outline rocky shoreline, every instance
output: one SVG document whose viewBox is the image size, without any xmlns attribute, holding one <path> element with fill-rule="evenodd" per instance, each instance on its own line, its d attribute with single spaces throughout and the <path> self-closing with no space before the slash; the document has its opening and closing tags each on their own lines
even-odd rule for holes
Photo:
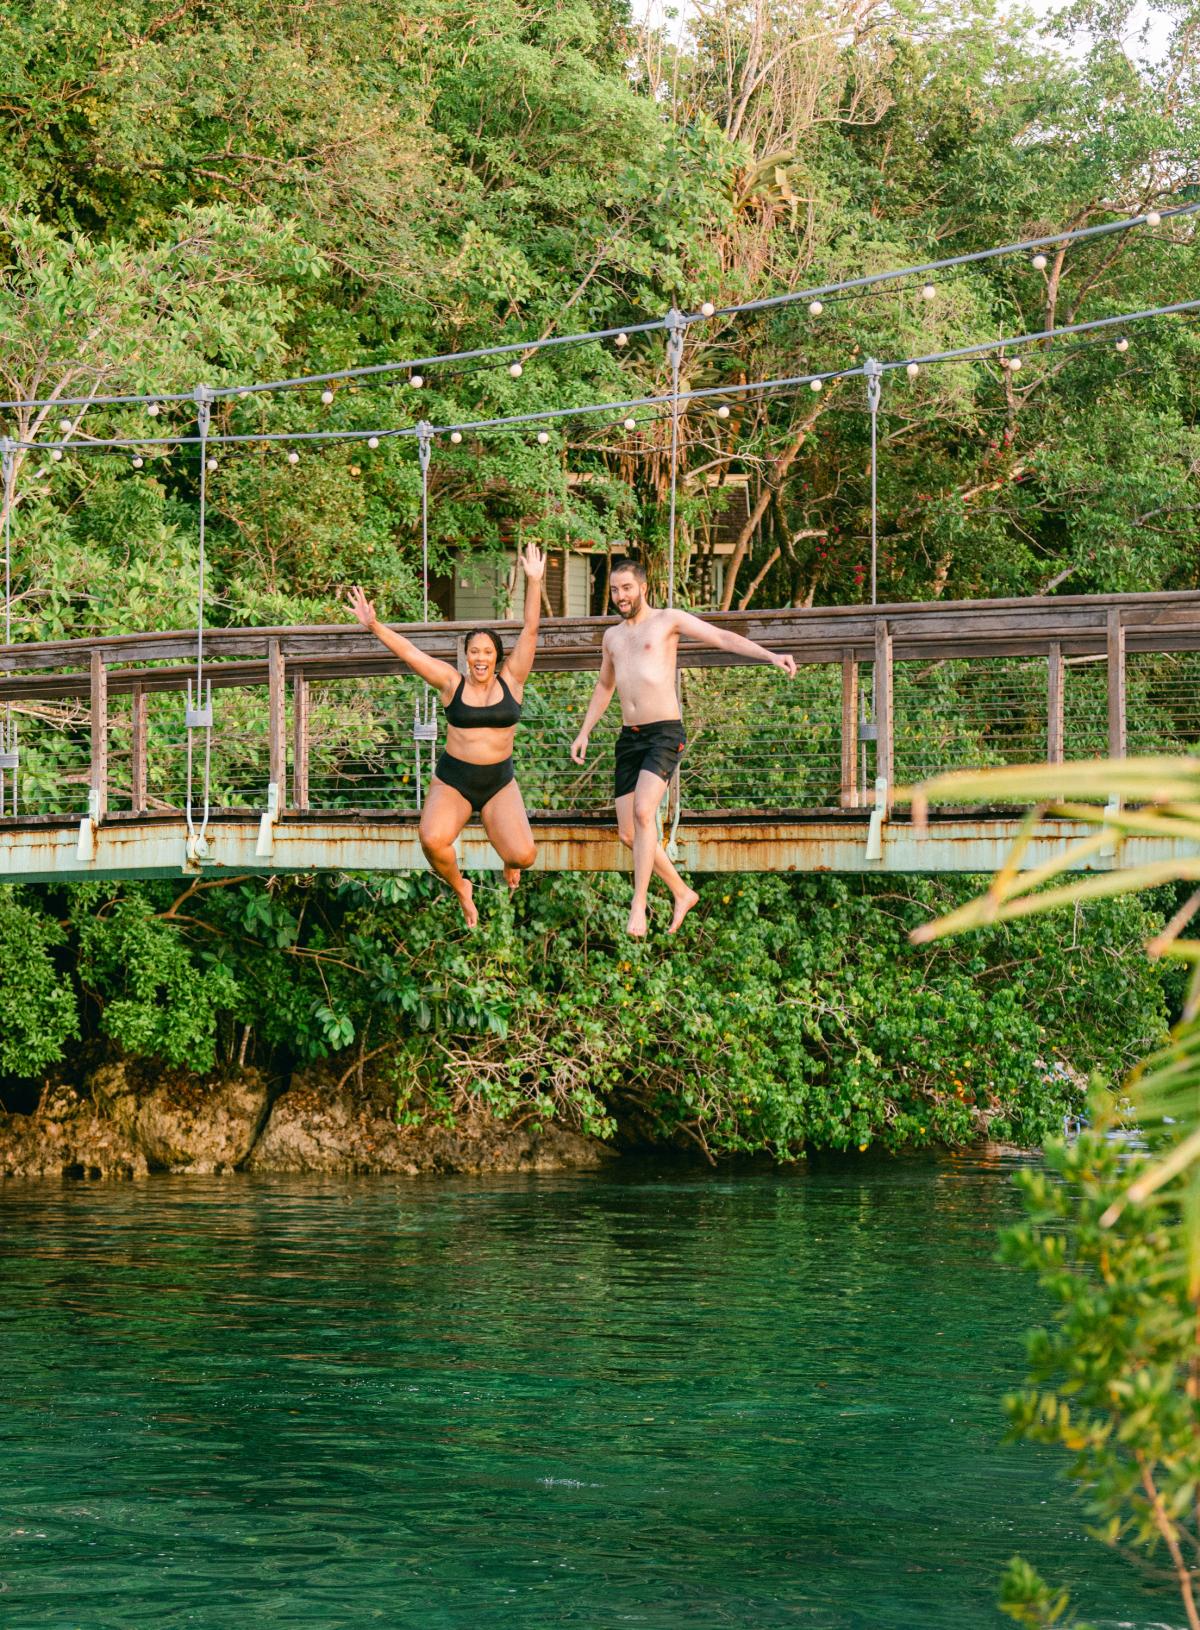
<svg viewBox="0 0 1200 1630">
<path fill-rule="evenodd" d="M 392 1174 L 553 1172 L 600 1167 L 614 1155 L 602 1142 L 557 1126 L 510 1125 L 473 1109 L 452 1125 L 397 1126 L 386 1093 L 352 1088 L 319 1071 L 296 1074 L 282 1091 L 274 1091 L 264 1074 L 252 1068 L 210 1080 L 176 1073 L 145 1076 L 130 1064 L 108 1063 L 93 1071 L 80 1086 L 48 1082 L 31 1113 L 0 1112 L 0 1176 L 22 1178 L 134 1179 L 159 1172 L 211 1175 L 243 1171 L 266 1174 Z"/>
</svg>

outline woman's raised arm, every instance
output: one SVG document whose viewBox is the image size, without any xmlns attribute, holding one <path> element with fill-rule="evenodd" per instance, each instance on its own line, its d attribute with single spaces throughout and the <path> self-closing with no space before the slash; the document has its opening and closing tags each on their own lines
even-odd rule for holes
<svg viewBox="0 0 1200 1630">
<path fill-rule="evenodd" d="M 388 628 L 378 620 L 373 603 L 367 598 L 362 588 L 356 585 L 347 598 L 347 604 L 357 621 L 431 686 L 443 694 L 443 702 L 457 686 L 459 677 L 457 670 L 449 664 L 424 652 L 410 640 Z"/>
<path fill-rule="evenodd" d="M 542 582 L 545 571 L 545 557 L 537 544 L 529 543 L 519 558 L 526 580 L 523 629 L 504 666 L 510 678 L 523 687 L 533 667 L 535 658 L 541 606 Z"/>
</svg>

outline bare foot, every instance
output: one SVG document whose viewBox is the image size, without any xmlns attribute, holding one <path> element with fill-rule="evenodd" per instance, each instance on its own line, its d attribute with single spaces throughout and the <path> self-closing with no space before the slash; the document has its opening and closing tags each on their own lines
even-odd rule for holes
<svg viewBox="0 0 1200 1630">
<path fill-rule="evenodd" d="M 627 932 L 631 937 L 644 938 L 647 933 L 647 918 L 645 906 L 634 905 L 631 911 L 627 926 Z"/>
<path fill-rule="evenodd" d="M 699 895 L 693 890 L 689 889 L 676 898 L 674 910 L 668 929 L 668 933 L 673 934 L 677 932 L 689 911 L 698 903 Z"/>
<path fill-rule="evenodd" d="M 521 873 L 520 868 L 513 866 L 507 866 L 503 868 L 503 876 L 506 883 L 511 891 L 515 891 L 521 880 Z"/>
<path fill-rule="evenodd" d="M 460 905 L 467 927 L 472 929 L 478 925 L 478 910 L 473 901 L 473 886 L 471 882 L 464 879 L 462 890 L 458 895 Z"/>
</svg>

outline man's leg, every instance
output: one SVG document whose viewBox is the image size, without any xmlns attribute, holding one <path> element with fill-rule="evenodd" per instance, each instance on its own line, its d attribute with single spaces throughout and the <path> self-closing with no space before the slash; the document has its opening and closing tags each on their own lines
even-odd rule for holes
<svg viewBox="0 0 1200 1630">
<path fill-rule="evenodd" d="M 669 931 L 676 932 L 687 913 L 698 901 L 698 896 L 681 878 L 658 840 L 656 814 L 669 784 L 668 780 L 642 769 L 634 792 L 615 800 L 620 840 L 633 849 L 634 867 L 634 892 L 628 927 L 631 936 L 643 937 L 646 932 L 647 895 L 651 876 L 656 875 L 669 887 L 674 900 L 674 910 Z"/>
</svg>

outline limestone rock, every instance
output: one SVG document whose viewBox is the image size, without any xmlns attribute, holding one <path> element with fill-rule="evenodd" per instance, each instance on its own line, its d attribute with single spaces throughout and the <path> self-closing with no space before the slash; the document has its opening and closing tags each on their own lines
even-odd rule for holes
<svg viewBox="0 0 1200 1630">
<path fill-rule="evenodd" d="M 141 1151 L 151 1169 L 209 1174 L 236 1170 L 250 1154 L 267 1114 L 269 1101 L 267 1081 L 254 1069 L 212 1079 L 162 1072 L 145 1079 L 124 1063 L 111 1063 L 95 1071 L 88 1084 L 98 1109 Z"/>
<path fill-rule="evenodd" d="M 384 1104 L 363 1099 L 347 1089 L 307 1084 L 302 1078 L 275 1102 L 266 1126 L 246 1165 L 255 1172 L 419 1175 L 423 1173 L 509 1173 L 594 1168 L 612 1157 L 612 1151 L 598 1141 L 552 1125 L 537 1133 L 527 1127 L 514 1128 L 475 1111 L 451 1128 L 429 1126 L 398 1128 Z"/>
<path fill-rule="evenodd" d="M 148 1175 L 148 1161 L 132 1139 L 71 1086 L 53 1083 L 46 1088 L 37 1109 L 31 1114 L 0 1114 L 0 1177 L 98 1178 L 105 1177 L 131 1178 Z"/>
</svg>

